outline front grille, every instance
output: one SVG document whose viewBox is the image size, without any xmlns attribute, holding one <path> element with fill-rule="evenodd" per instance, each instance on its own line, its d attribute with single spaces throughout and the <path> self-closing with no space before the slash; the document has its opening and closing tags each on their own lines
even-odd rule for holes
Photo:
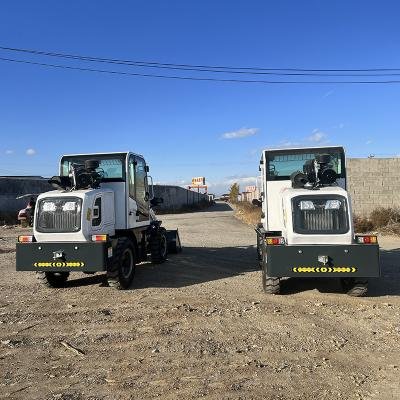
<svg viewBox="0 0 400 400">
<path fill-rule="evenodd" d="M 310 234 L 342 234 L 348 232 L 349 228 L 348 220 L 346 199 L 341 196 L 326 195 L 326 196 L 318 195 L 320 196 L 300 196 L 293 199 L 293 224 L 295 233 Z"/>
<path fill-rule="evenodd" d="M 81 199 L 74 197 L 67 197 L 63 198 L 47 198 L 40 200 L 37 218 L 36 229 L 40 232 L 58 232 L 62 233 L 69 232 L 76 232 L 80 230 L 81 210 Z"/>
</svg>

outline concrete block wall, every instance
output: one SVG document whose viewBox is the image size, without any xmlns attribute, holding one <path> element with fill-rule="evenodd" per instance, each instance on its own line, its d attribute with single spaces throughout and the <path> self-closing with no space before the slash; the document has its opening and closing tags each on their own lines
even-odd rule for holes
<svg viewBox="0 0 400 400">
<path fill-rule="evenodd" d="M 156 209 L 165 210 L 171 210 L 178 209 L 182 207 L 189 206 L 198 203 L 202 201 L 208 201 L 208 196 L 204 194 L 189 190 L 178 186 L 164 185 L 154 185 L 154 191 L 155 197 L 161 197 L 165 201 Z"/>
<path fill-rule="evenodd" d="M 38 194 L 50 190 L 54 190 L 50 184 L 48 184 L 47 179 L 38 177 L 0 177 L 0 220 L 2 215 L 9 213 L 16 213 L 27 205 L 29 198 L 16 200 L 17 196 L 25 194 Z M 156 197 L 163 197 L 164 203 L 157 208 L 163 210 L 171 210 L 178 209 L 184 206 L 189 206 L 208 199 L 207 195 L 188 190 L 182 187 L 165 185 L 154 185 L 154 192 Z"/>
<path fill-rule="evenodd" d="M 30 198 L 25 198 L 16 200 L 16 197 L 26 194 L 38 194 L 52 189 L 51 185 L 48 183 L 46 179 L 39 177 L 0 177 L 0 212 L 6 213 L 18 211 L 26 206 Z"/>
<path fill-rule="evenodd" d="M 347 160 L 347 166 L 348 188 L 352 201 L 353 210 L 356 215 L 367 216 L 377 207 L 385 207 L 400 208 L 400 158 L 352 158 Z"/>
</svg>

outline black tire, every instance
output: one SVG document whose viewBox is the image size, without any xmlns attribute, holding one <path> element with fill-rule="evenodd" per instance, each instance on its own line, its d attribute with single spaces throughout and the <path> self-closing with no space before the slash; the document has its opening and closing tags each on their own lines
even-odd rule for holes
<svg viewBox="0 0 400 400">
<path fill-rule="evenodd" d="M 47 287 L 51 287 L 56 288 L 64 287 L 66 283 L 69 276 L 69 272 L 46 272 L 42 271 L 40 272 L 36 272 L 36 277 L 39 282 Z"/>
<path fill-rule="evenodd" d="M 267 259 L 265 245 L 263 245 L 262 252 L 262 261 L 261 259 L 262 267 L 262 284 L 264 293 L 271 294 L 279 294 L 280 292 L 280 278 L 278 277 L 270 277 L 267 272 Z"/>
<path fill-rule="evenodd" d="M 166 260 L 168 252 L 168 248 L 166 230 L 163 228 L 158 228 L 156 233 L 153 233 L 150 238 L 150 245 L 151 263 L 158 264 L 162 263 Z"/>
<path fill-rule="evenodd" d="M 260 269 L 263 269 L 263 240 L 262 236 L 257 233 L 257 259 L 258 265 Z"/>
<path fill-rule="evenodd" d="M 355 297 L 361 297 L 366 295 L 368 291 L 368 280 L 363 279 L 349 278 L 341 278 L 341 284 L 344 291 L 347 295 Z"/>
<path fill-rule="evenodd" d="M 119 238 L 115 249 L 112 261 L 107 270 L 107 277 L 108 285 L 119 290 L 124 290 L 129 288 L 132 282 L 134 277 L 136 264 L 135 251 L 132 241 L 129 238 L 123 237 Z"/>
</svg>

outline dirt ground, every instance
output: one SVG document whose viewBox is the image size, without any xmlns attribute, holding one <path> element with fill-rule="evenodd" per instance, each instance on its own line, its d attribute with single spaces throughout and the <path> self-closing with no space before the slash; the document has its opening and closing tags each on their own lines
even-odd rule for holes
<svg viewBox="0 0 400 400">
<path fill-rule="evenodd" d="M 171 256 L 165 264 L 155 266 L 147 263 L 137 266 L 136 276 L 131 290 L 121 292 L 103 285 L 103 275 L 72 275 L 67 287 L 62 289 L 49 289 L 39 286 L 33 273 L 15 272 L 15 238 L 23 230 L 0 228 L 0 399 L 144 399 L 160 397 L 164 399 L 379 399 L 400 399 L 400 239 L 380 237 L 383 278 L 371 281 L 369 296 L 365 298 L 352 298 L 340 293 L 339 283 L 334 280 L 291 279 L 284 283 L 282 296 L 264 295 L 261 290 L 261 272 L 257 269 L 254 250 L 255 234 L 250 227 L 235 219 L 228 205 L 218 204 L 206 212 L 163 216 L 164 225 L 169 228 L 179 227 L 184 249 L 183 253 Z M 76 352 L 64 346 L 61 341 L 80 350 Z"/>
</svg>

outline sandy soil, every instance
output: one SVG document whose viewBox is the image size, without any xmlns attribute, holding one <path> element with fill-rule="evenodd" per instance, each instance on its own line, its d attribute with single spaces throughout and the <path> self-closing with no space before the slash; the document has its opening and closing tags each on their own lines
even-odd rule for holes
<svg viewBox="0 0 400 400">
<path fill-rule="evenodd" d="M 0 399 L 145 399 L 149 398 L 182 399 L 400 399 L 400 239 L 386 237 L 380 238 L 383 272 L 382 278 L 371 281 L 369 296 L 365 298 L 352 298 L 342 294 L 337 280 L 292 279 L 285 282 L 281 296 L 264 295 L 261 290 L 261 274 L 256 265 L 254 245 L 255 233 L 251 228 L 235 219 L 228 205 L 218 204 L 211 211 L 162 216 L 167 228 L 179 227 L 184 248 L 183 253 L 171 256 L 165 264 L 155 266 L 147 263 L 138 266 L 132 290 L 120 291 L 104 286 L 102 275 L 72 275 L 67 287 L 62 289 L 48 289 L 38 285 L 34 273 L 15 272 L 15 238 L 23 230 L 0 228 Z M 78 352 L 65 347 L 61 342 L 73 346 Z"/>
</svg>

